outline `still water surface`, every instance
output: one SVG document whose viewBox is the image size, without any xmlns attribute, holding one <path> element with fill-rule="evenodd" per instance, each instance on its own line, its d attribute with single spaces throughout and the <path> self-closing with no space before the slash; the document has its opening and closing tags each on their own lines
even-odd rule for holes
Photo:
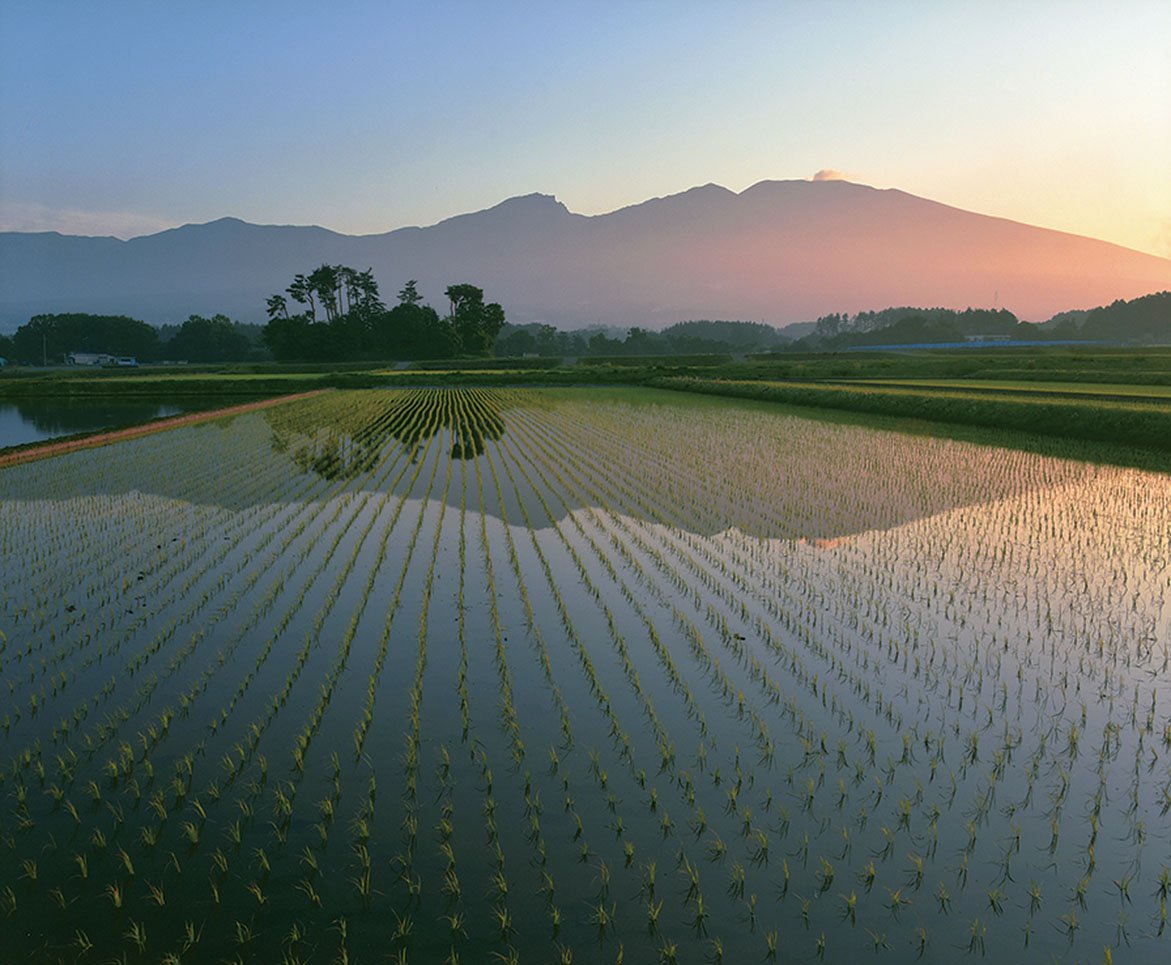
<svg viewBox="0 0 1171 965">
<path fill-rule="evenodd" d="M 209 408 L 209 404 L 197 399 L 161 400 L 146 398 L 128 400 L 86 398 L 82 399 L 49 400 L 39 399 L 0 401 L 0 448 L 22 445 L 74 434 L 141 423 L 154 419 Z"/>
</svg>

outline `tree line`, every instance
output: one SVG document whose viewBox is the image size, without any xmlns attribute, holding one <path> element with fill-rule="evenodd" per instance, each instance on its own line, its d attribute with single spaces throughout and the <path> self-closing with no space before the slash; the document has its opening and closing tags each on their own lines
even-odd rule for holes
<svg viewBox="0 0 1171 965">
<path fill-rule="evenodd" d="M 717 320 L 691 320 L 674 324 L 658 331 L 637 327 L 621 330 L 584 329 L 563 331 L 546 324 L 506 325 L 497 340 L 495 353 L 500 356 L 538 355 L 551 357 L 727 354 L 776 350 L 790 341 L 773 326 L 757 322 Z"/>
<path fill-rule="evenodd" d="M 62 364 L 67 354 L 79 352 L 136 358 L 140 362 L 170 360 L 209 363 L 247 360 L 261 351 L 259 326 L 237 323 L 221 314 L 208 318 L 194 314 L 181 324 L 157 328 L 144 321 L 121 315 L 100 315 L 84 313 L 36 314 L 10 337 L 0 336 L 0 357 L 26 364 Z"/>
<path fill-rule="evenodd" d="M 322 265 L 308 274 L 297 274 L 284 292 L 271 295 L 266 304 L 269 320 L 264 330 L 264 341 L 274 357 L 281 361 L 431 359 L 490 355 L 506 317 L 499 303 L 485 303 L 483 290 L 466 282 L 445 288 L 450 312 L 444 317 L 422 299 L 415 280 L 409 280 L 398 293 L 396 306 L 386 308 L 371 270 L 358 271 L 343 265 Z"/>
<path fill-rule="evenodd" d="M 834 313 L 818 318 L 811 334 L 793 341 L 770 325 L 751 322 L 702 320 L 681 322 L 657 332 L 641 328 L 561 330 L 543 323 L 509 325 L 499 304 L 484 302 L 482 289 L 466 283 L 446 288 L 449 312 L 444 317 L 421 299 L 415 280 L 405 283 L 393 308 L 384 306 L 372 273 L 325 265 L 306 275 L 297 275 L 285 292 L 268 298 L 268 325 L 241 324 L 219 314 L 209 318 L 193 315 L 180 325 L 155 326 L 130 317 L 76 313 L 35 315 L 11 337 L 0 335 L 0 358 L 28 364 L 60 364 L 68 352 L 90 352 L 135 357 L 141 361 L 176 360 L 205 363 L 257 360 L 269 357 L 292 361 L 442 359 L 460 356 L 610 356 L 720 354 L 777 351 L 833 351 L 854 346 L 958 341 L 969 335 L 1003 335 L 1016 340 L 1081 339 L 1147 343 L 1171 338 L 1171 292 L 1161 292 L 1088 310 L 1064 312 L 1039 325 L 1023 322 L 1007 310 L 898 307 L 854 314 Z"/>
</svg>

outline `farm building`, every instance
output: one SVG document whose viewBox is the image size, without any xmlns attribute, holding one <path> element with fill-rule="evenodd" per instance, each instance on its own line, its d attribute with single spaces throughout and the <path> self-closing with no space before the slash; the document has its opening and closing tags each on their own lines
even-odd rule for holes
<svg viewBox="0 0 1171 965">
<path fill-rule="evenodd" d="M 66 364 L 70 365 L 91 366 L 99 366 L 113 363 L 113 356 L 103 353 L 73 352 L 66 354 L 65 359 Z"/>
<path fill-rule="evenodd" d="M 72 352 L 65 355 L 65 361 L 67 365 L 95 366 L 137 367 L 138 363 L 136 357 L 118 357 L 105 353 Z"/>
</svg>

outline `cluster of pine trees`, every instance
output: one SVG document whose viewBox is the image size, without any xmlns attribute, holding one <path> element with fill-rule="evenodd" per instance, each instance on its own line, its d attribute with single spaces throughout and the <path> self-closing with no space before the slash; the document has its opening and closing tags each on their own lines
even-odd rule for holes
<svg viewBox="0 0 1171 965">
<path fill-rule="evenodd" d="M 298 274 L 283 294 L 275 294 L 266 301 L 269 321 L 264 330 L 264 341 L 277 360 L 316 361 L 384 359 L 436 359 L 467 355 L 477 356 L 491 354 L 497 335 L 505 323 L 504 311 L 498 303 L 485 303 L 483 290 L 471 284 L 455 284 L 445 290 L 450 312 L 442 318 L 434 308 L 424 304 L 413 279 L 398 292 L 398 303 L 389 310 L 382 300 L 371 270 L 359 272 L 345 266 L 323 265 L 308 274 Z"/>
</svg>

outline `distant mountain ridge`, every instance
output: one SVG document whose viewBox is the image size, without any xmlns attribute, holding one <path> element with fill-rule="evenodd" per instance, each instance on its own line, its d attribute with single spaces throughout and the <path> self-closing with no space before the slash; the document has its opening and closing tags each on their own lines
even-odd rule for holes
<svg viewBox="0 0 1171 965">
<path fill-rule="evenodd" d="M 326 262 L 373 269 L 387 300 L 411 277 L 430 302 L 441 307 L 446 285 L 467 281 L 481 287 L 518 323 L 540 321 L 566 327 L 594 324 L 659 328 L 689 318 L 736 318 L 782 325 L 834 312 L 854 312 L 896 305 L 1006 307 L 1025 320 L 1040 321 L 1059 311 L 1093 306 L 1171 288 L 1171 260 L 1096 240 L 965 211 L 892 189 L 883 190 L 843 181 L 763 181 L 737 194 L 713 183 L 595 216 L 575 214 L 550 195 L 531 194 L 427 226 L 352 237 L 315 226 L 254 225 L 232 217 L 127 240 L 42 233 L 0 232 L 0 326 L 11 330 L 36 313 L 76 311 L 130 315 L 160 324 L 221 312 L 243 321 L 263 321 L 265 297 L 286 288 L 293 275 Z"/>
</svg>

